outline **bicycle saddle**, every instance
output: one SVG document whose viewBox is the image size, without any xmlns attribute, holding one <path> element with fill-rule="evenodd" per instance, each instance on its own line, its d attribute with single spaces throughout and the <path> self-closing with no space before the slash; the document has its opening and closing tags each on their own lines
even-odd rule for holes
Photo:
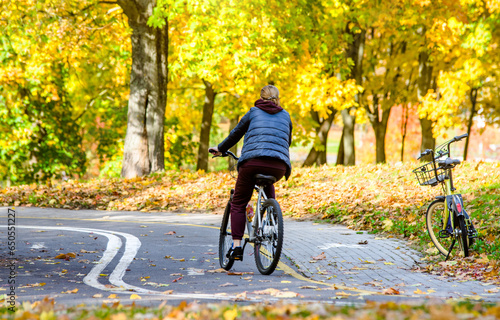
<svg viewBox="0 0 500 320">
<path fill-rule="evenodd" d="M 263 185 L 263 186 L 272 184 L 276 182 L 276 178 L 275 177 L 270 175 L 257 174 L 255 175 L 256 183 L 256 184 L 260 186 Z"/>
<path fill-rule="evenodd" d="M 460 164 L 461 161 L 458 159 L 446 158 L 448 159 L 438 161 L 440 167 L 445 168 L 451 168 L 455 166 L 456 165 Z"/>
</svg>

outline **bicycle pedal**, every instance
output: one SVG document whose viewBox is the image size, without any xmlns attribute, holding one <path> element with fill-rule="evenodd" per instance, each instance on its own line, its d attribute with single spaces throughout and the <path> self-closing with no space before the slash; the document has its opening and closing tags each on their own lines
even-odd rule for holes
<svg viewBox="0 0 500 320">
<path fill-rule="evenodd" d="M 446 230 L 443 230 L 439 231 L 439 238 L 448 238 L 452 235 Z"/>
<path fill-rule="evenodd" d="M 237 248 L 231 248 L 227 254 L 226 257 L 233 260 L 238 261 L 243 261 L 243 248 L 239 247 L 235 247 Z"/>
</svg>

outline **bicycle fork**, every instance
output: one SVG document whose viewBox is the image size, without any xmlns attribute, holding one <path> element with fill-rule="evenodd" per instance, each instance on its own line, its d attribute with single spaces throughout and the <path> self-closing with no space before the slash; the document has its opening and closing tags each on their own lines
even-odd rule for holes
<svg viewBox="0 0 500 320">
<path fill-rule="evenodd" d="M 477 232 L 472 232 L 472 224 L 469 216 L 464 208 L 463 198 L 461 194 L 455 194 L 451 195 L 447 195 L 445 199 L 445 213 L 446 217 L 445 220 L 444 229 L 440 231 L 440 237 L 447 237 L 450 233 L 452 237 L 452 241 L 445 260 L 446 261 L 449 257 L 454 246 L 456 242 L 457 237 L 461 237 L 461 230 L 457 230 L 455 227 L 455 218 L 464 217 L 464 221 L 466 225 L 467 232 L 468 232 L 467 236 L 469 239 L 472 238 L 477 237 Z M 451 230 L 447 229 L 451 226 Z"/>
</svg>

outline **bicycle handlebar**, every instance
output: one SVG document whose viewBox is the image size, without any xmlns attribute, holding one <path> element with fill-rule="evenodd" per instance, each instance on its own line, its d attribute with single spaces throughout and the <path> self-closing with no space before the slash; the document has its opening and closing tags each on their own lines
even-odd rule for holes
<svg viewBox="0 0 500 320">
<path fill-rule="evenodd" d="M 434 150 L 430 149 L 425 149 L 427 150 L 423 151 L 417 159 L 418 160 L 422 158 L 422 157 L 427 155 L 431 153 L 434 153 Z"/>
<path fill-rule="evenodd" d="M 451 157 L 450 152 L 450 147 L 451 143 L 459 141 L 469 136 L 466 132 L 465 134 L 458 136 L 456 136 L 450 140 L 445 142 L 437 147 L 433 150 L 431 149 L 427 149 L 421 153 L 417 160 L 421 159 L 424 155 L 425 156 L 429 154 L 432 154 L 433 158 L 433 161 L 438 158 L 439 158 L 444 155 L 448 155 L 448 157 Z M 446 144 L 447 148 L 446 153 L 443 149 L 443 148 Z M 435 158 L 436 153 L 437 157 Z"/>
<path fill-rule="evenodd" d="M 220 157 L 226 157 L 231 156 L 234 160 L 238 160 L 239 158 L 230 151 L 227 151 L 225 152 L 220 155 L 214 155 L 213 158 Z"/>
<path fill-rule="evenodd" d="M 456 141 L 462 140 L 464 138 L 468 137 L 468 133 L 465 133 L 465 134 L 458 136 L 454 137 L 453 140 Z"/>
</svg>

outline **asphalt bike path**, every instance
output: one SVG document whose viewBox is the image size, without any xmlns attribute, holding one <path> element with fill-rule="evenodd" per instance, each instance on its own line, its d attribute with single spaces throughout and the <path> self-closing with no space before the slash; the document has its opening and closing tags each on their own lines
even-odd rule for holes
<svg viewBox="0 0 500 320">
<path fill-rule="evenodd" d="M 481 299 L 499 301 L 500 297 L 495 286 L 475 281 L 460 282 L 455 279 L 435 276 L 410 270 L 420 264 L 422 256 L 407 247 L 403 241 L 357 232 L 341 226 L 285 219 L 285 238 L 282 259 L 277 269 L 271 276 L 263 276 L 257 270 L 250 245 L 245 249 L 244 261 L 235 263 L 230 273 L 220 270 L 218 258 L 218 238 L 221 215 L 198 214 L 49 209 L 18 207 L 16 211 L 16 249 L 14 257 L 7 254 L 7 223 L 0 224 L 0 245 L 2 249 L 0 257 L 0 295 L 9 293 L 10 287 L 7 281 L 12 263 L 16 264 L 15 281 L 15 293 L 19 302 L 39 300 L 46 296 L 54 297 L 58 303 L 73 305 L 82 303 L 91 304 L 116 301 L 155 305 L 166 300 L 174 303 L 181 300 L 204 302 L 234 301 L 247 302 L 271 302 L 280 300 L 299 301 L 318 301 L 334 303 L 358 304 L 366 301 L 448 299 Z M 7 222 L 7 207 L 0 208 L 0 219 Z"/>
</svg>

